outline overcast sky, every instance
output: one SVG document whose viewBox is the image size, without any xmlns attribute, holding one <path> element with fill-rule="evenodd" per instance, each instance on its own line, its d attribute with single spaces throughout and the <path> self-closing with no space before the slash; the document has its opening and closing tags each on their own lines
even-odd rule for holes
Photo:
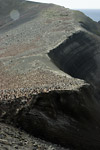
<svg viewBox="0 0 100 150">
<path fill-rule="evenodd" d="M 68 8 L 77 9 L 77 8 L 80 9 L 78 8 L 87 9 L 100 9 L 100 0 L 35 0 L 33 1 L 40 2 L 49 3 L 53 3 L 64 6 Z M 34 0 L 30 0 L 28 1 L 32 1 Z"/>
</svg>

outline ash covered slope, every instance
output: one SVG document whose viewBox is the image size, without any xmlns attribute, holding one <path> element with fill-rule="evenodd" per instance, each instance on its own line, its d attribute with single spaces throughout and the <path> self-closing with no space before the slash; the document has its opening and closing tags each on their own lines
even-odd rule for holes
<svg viewBox="0 0 100 150">
<path fill-rule="evenodd" d="M 40 87 L 44 86 L 51 87 L 49 86 L 60 88 L 74 89 L 79 87 L 84 84 L 84 82 L 76 79 L 71 78 L 69 75 L 65 74 L 58 68 L 52 62 L 48 56 L 48 52 L 64 41 L 67 37 L 76 31 L 74 22 L 73 13 L 72 11 L 59 6 L 37 3 L 33 3 L 22 1 L 21 2 L 17 1 L 18 2 L 18 8 L 16 4 L 16 6 L 14 10 L 18 11 L 20 15 L 18 19 L 14 20 L 12 19 L 10 14 L 12 13 L 12 4 L 11 7 L 8 4 L 9 11 L 4 15 L 10 19 L 11 20 L 6 23 L 8 24 L 3 23 L 0 29 L 0 69 L 1 89 L 5 89 L 22 88 L 36 86 Z M 1 17 L 1 21 L 3 20 Z"/>
<path fill-rule="evenodd" d="M 32 2 L 27 2 L 23 0 L 14 0 L 13 2 L 10 0 L 5 0 L 0 2 L 0 15 L 1 13 L 0 20 L 0 69 L 1 89 L 5 89 L 9 88 L 11 89 L 15 88 L 30 87 L 37 85 L 41 86 L 53 84 L 58 85 L 61 81 L 61 85 L 63 88 L 63 81 L 68 84 L 67 88 L 72 89 L 78 87 L 80 83 L 85 84 L 78 80 L 71 78 L 67 78 L 69 76 L 60 71 L 60 69 L 71 75 L 82 79 L 86 79 L 91 74 L 96 72 L 96 65 L 99 71 L 99 67 L 97 64 L 99 59 L 93 54 L 99 52 L 99 37 L 90 33 L 100 34 L 100 25 L 84 15 L 83 13 L 75 11 L 70 10 L 56 5 L 48 4 L 44 4 Z M 54 57 L 49 55 L 52 58 L 56 65 L 54 65 L 48 56 L 48 54 L 51 50 L 50 54 L 54 52 L 53 49 L 60 45 L 70 37 L 74 39 L 78 39 L 74 42 L 73 40 L 69 40 L 73 48 L 69 48 L 70 44 L 66 47 L 68 47 L 65 51 L 65 46 L 60 48 L 61 54 L 57 49 L 57 54 L 55 51 Z M 88 61 L 84 66 L 84 62 L 78 63 L 80 58 L 84 55 L 84 59 L 88 57 L 87 53 L 91 53 L 91 59 L 94 65 L 89 66 Z M 83 49 L 81 53 L 77 48 L 82 49 L 83 46 L 86 51 L 86 53 Z M 75 55 L 79 51 L 79 57 Z M 88 48 L 88 47 L 92 45 L 92 49 Z M 83 31 L 83 37 L 80 32 Z M 61 61 L 59 57 L 64 60 Z M 92 66 L 95 70 L 90 68 Z M 98 71 L 96 74 L 99 76 Z M 83 41 L 83 44 L 79 40 Z M 77 63 L 81 65 L 79 67 Z M 89 74 L 88 75 L 89 70 L 91 70 Z M 67 52 L 69 55 L 66 56 Z M 73 37 L 75 33 L 75 38 Z M 90 41 L 90 44 L 87 42 Z M 85 76 L 86 78 L 82 77 Z M 90 38 L 90 40 L 87 39 Z"/>
<path fill-rule="evenodd" d="M 3 0 L 5 1 L 0 1 L 2 8 L 8 9 L 0 18 L 0 94 L 0 121 L 13 124 L 21 127 L 28 132 L 34 135 L 42 137 L 56 143 L 69 147 L 81 150 L 86 150 L 93 149 L 100 150 L 100 121 L 99 116 L 100 112 L 99 109 L 100 107 L 98 102 L 94 97 L 92 89 L 82 80 L 71 77 L 70 75 L 80 78 L 88 79 L 88 81 L 98 88 L 96 80 L 99 76 L 99 44 L 100 38 L 99 36 L 100 32 L 98 24 L 79 12 L 76 12 L 59 6 L 50 4 L 33 3 L 24 1 L 14 1 L 17 3 L 12 10 L 13 3 L 6 3 L 10 1 Z M 16 13 L 20 14 L 16 20 Z M 93 78 L 95 73 L 97 73 L 97 77 Z M 90 58 L 91 63 L 87 63 Z M 93 80 L 90 79 L 91 75 Z"/>
</svg>

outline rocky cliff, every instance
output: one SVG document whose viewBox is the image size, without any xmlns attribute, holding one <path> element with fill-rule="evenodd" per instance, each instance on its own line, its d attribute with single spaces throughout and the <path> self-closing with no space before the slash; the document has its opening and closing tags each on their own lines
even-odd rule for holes
<svg viewBox="0 0 100 150">
<path fill-rule="evenodd" d="M 67 148 L 73 149 L 86 150 L 93 149 L 100 150 L 100 120 L 99 116 L 100 112 L 99 110 L 100 106 L 99 101 L 99 83 L 100 67 L 99 63 L 100 39 L 100 25 L 89 18 L 80 12 L 71 10 L 63 7 L 51 4 L 46 4 L 27 2 L 23 0 L 19 1 L 3 0 L 5 1 L 0 1 L 0 63 L 0 121 L 20 128 L 31 134 L 41 138 L 61 145 Z"/>
</svg>

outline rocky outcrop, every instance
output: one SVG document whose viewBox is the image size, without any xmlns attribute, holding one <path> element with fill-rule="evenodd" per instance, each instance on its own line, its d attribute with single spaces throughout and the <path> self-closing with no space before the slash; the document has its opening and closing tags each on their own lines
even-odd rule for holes
<svg viewBox="0 0 100 150">
<path fill-rule="evenodd" d="M 95 92 L 99 94 L 99 90 L 100 78 L 99 80 L 100 72 L 100 61 L 99 63 L 100 57 L 100 38 L 97 36 L 86 32 L 80 31 L 76 33 L 69 37 L 69 39 L 63 42 L 63 43 L 53 50 L 51 50 L 48 54 L 51 59 L 60 69 L 74 77 L 77 78 L 83 79 L 89 83 L 96 88 L 95 91 Z M 98 99 L 99 101 L 99 98 Z"/>
<path fill-rule="evenodd" d="M 20 126 L 26 131 L 30 133 L 55 143 L 60 144 L 68 148 L 72 148 L 84 150 L 94 149 L 96 147 L 97 150 L 99 150 L 100 148 L 100 130 L 99 126 L 100 124 L 100 120 L 98 116 L 97 118 L 97 113 L 100 114 L 98 107 L 97 109 L 97 105 L 92 99 L 92 98 L 88 92 L 84 88 L 77 91 L 68 91 L 56 92 L 56 91 L 45 94 L 44 93 L 37 96 L 33 97 L 33 100 L 29 106 L 30 107 L 24 108 L 22 110 L 18 116 L 18 120 L 19 126 Z"/>
<path fill-rule="evenodd" d="M 93 96 L 93 89 L 88 86 L 90 85 L 85 85 L 85 86 L 76 91 L 69 90 L 61 91 L 55 90 L 57 91 L 52 91 L 47 93 L 33 94 L 29 96 L 31 97 L 21 97 L 17 99 L 13 99 L 12 101 L 5 101 L 3 100 L 0 104 L 0 115 L 1 121 L 6 122 L 4 123 L 9 123 L 15 126 L 20 127 L 26 131 L 31 134 L 52 142 L 55 143 L 60 144 L 68 148 L 86 150 L 97 148 L 95 149 L 99 150 L 100 148 L 100 124 L 99 113 L 100 115 L 99 107 L 97 102 Z"/>
</svg>

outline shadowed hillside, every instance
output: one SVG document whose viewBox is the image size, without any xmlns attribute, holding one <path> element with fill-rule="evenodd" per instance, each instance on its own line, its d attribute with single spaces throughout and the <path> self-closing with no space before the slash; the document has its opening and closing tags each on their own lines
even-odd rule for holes
<svg viewBox="0 0 100 150">
<path fill-rule="evenodd" d="M 100 39 L 98 36 L 85 32 L 80 31 L 76 33 L 69 37 L 69 39 L 65 41 L 59 46 L 55 49 L 50 51 L 49 55 L 52 59 L 55 64 L 62 70 L 67 73 L 76 78 L 78 78 L 86 80 L 87 82 L 91 84 L 98 89 L 99 89 L 99 84 L 97 83 L 100 83 L 99 77 L 100 75 L 100 61 L 99 63 L 100 55 Z"/>
<path fill-rule="evenodd" d="M 79 11 L 72 11 L 74 12 L 74 16 L 76 20 L 77 24 L 78 23 L 84 28 L 88 31 L 98 35 L 100 36 L 100 25 L 96 22 L 94 21 L 90 18 L 85 16 L 84 13 L 83 13 Z"/>
</svg>

